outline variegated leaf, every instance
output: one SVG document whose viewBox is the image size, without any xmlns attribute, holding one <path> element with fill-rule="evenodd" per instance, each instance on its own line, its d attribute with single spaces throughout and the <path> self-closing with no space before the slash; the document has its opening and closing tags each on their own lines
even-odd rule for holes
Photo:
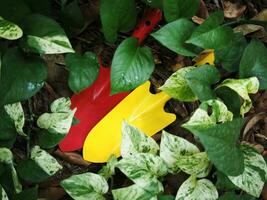
<svg viewBox="0 0 267 200">
<path fill-rule="evenodd" d="M 55 113 L 59 113 L 64 112 L 62 113 L 66 112 L 65 113 L 71 112 L 70 105 L 71 107 L 71 102 L 69 98 L 61 98 L 57 99 L 53 102 L 52 103 L 50 107 L 51 107 L 51 112 Z"/>
<path fill-rule="evenodd" d="M 211 165 L 212 166 L 208 158 L 208 157 L 207 153 L 203 152 L 199 153 L 196 153 L 192 155 L 186 156 L 182 156 L 177 160 L 177 164 L 181 170 L 188 174 L 192 175 L 195 174 L 198 178 L 202 178 L 207 176 L 209 173 L 211 169 Z"/>
<path fill-rule="evenodd" d="M 57 160 L 44 150 L 43 150 L 38 146 L 34 146 L 31 151 L 31 159 L 35 161 L 38 166 L 49 175 L 51 176 L 58 172 L 58 171 L 62 169 L 62 167 L 57 161 Z"/>
<path fill-rule="evenodd" d="M 102 169 L 97 173 L 102 176 L 107 180 L 115 174 L 115 169 L 116 165 L 118 162 L 118 161 L 115 155 L 112 155 L 109 159 L 106 165 L 102 167 Z"/>
<path fill-rule="evenodd" d="M 136 153 L 150 153 L 156 155 L 159 149 L 159 147 L 157 143 L 150 137 L 146 135 L 140 130 L 130 125 L 126 122 L 123 122 L 122 129 L 122 134 L 121 153 L 122 157 L 128 157 Z"/>
<path fill-rule="evenodd" d="M 228 176 L 228 177 L 233 184 L 245 191 L 249 194 L 255 196 L 255 197 L 259 197 L 263 188 L 264 184 L 267 179 L 267 166 L 265 161 L 264 158 L 251 147 L 247 145 L 242 145 L 242 152 L 243 150 L 245 161 L 244 159 L 245 167 L 244 171 L 241 175 L 237 176 Z"/>
<path fill-rule="evenodd" d="M 9 200 L 9 199 L 3 187 L 0 185 L 0 190 L 1 194 L 0 197 L 1 195 L 1 200 Z"/>
<path fill-rule="evenodd" d="M 23 34 L 22 29 L 17 25 L 0 17 L 0 38 L 3 38 L 9 40 L 15 40 L 21 38 Z"/>
<path fill-rule="evenodd" d="M 164 160 L 167 165 L 170 172 L 176 172 L 180 169 L 179 168 L 177 161 L 179 160 L 181 156 L 185 156 L 194 154 L 199 152 L 199 149 L 193 144 L 182 138 L 168 133 L 169 132 L 163 131 L 161 139 L 160 148 L 160 157 Z"/>
<path fill-rule="evenodd" d="M 197 181 L 196 176 L 191 176 L 181 185 L 177 193 L 175 200 L 216 200 L 218 197 L 218 193 L 215 186 L 214 186 L 212 182 L 206 179 L 202 179 L 198 180 Z"/>
<path fill-rule="evenodd" d="M 18 103 L 10 104 L 4 106 L 5 110 L 13 121 L 14 121 L 16 129 L 19 134 L 23 136 L 26 136 L 24 132 L 23 133 L 23 129 L 25 121 L 24 112 L 22 106 L 20 102 L 16 102 Z"/>
<path fill-rule="evenodd" d="M 243 103 L 240 108 L 240 113 L 242 116 L 249 111 L 252 106 L 252 102 L 249 96 L 249 94 L 256 94 L 259 88 L 259 80 L 255 77 L 250 77 L 252 78 L 240 79 L 227 79 L 222 82 L 216 89 L 217 90 L 223 87 L 227 87 L 234 91 L 243 99 Z"/>
</svg>

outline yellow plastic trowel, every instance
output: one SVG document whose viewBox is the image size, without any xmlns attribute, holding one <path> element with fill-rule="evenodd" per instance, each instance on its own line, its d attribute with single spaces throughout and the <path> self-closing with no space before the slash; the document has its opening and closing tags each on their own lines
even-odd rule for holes
<svg viewBox="0 0 267 200">
<path fill-rule="evenodd" d="M 84 143 L 83 152 L 83 156 L 85 160 L 92 162 L 99 163 L 106 162 L 112 154 L 116 155 L 118 158 L 120 155 L 121 133 L 121 129 L 123 120 L 127 120 L 128 123 L 140 129 L 149 136 L 151 136 L 161 130 L 174 121 L 175 121 L 176 117 L 174 114 L 166 113 L 164 110 L 164 105 L 171 97 L 165 93 L 161 92 L 156 94 L 151 94 L 149 90 L 150 86 L 150 82 L 148 81 L 137 88 L 133 91 L 126 97 L 109 113 L 94 127 L 88 135 Z"/>
</svg>

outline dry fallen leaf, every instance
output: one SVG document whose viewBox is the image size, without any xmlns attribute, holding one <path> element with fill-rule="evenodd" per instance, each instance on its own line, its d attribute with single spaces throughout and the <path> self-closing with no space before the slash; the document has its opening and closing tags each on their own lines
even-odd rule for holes
<svg viewBox="0 0 267 200">
<path fill-rule="evenodd" d="M 200 25 L 201 24 L 206 20 L 197 16 L 193 16 L 192 19 L 193 22 Z"/>
<path fill-rule="evenodd" d="M 231 18 L 231 19 L 240 17 L 245 11 L 247 7 L 246 5 L 241 4 L 237 3 L 233 3 L 229 1 L 225 0 L 221 0 L 223 7 L 224 12 L 224 16 L 227 18 Z"/>
</svg>

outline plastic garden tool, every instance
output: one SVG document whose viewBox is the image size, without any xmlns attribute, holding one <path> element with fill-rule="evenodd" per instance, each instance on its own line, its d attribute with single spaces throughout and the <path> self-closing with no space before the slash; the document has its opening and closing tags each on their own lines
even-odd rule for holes
<svg viewBox="0 0 267 200">
<path fill-rule="evenodd" d="M 73 95 L 71 99 L 71 107 L 77 109 L 75 116 L 79 121 L 79 123 L 72 126 L 68 134 L 64 139 L 59 145 L 60 149 L 63 151 L 72 151 L 77 150 L 82 148 L 85 139 L 90 130 L 114 107 L 123 99 L 129 94 L 125 92 L 110 96 L 110 68 L 105 68 L 101 66 L 100 69 L 99 75 L 97 79 L 94 84 L 78 94 Z M 141 19 L 132 36 L 138 39 L 140 45 L 150 32 L 151 32 L 162 16 L 162 12 L 157 9 L 147 9 L 145 11 L 144 18 Z"/>
<path fill-rule="evenodd" d="M 161 92 L 157 94 L 151 94 L 149 90 L 150 86 L 150 82 L 148 81 L 134 90 L 126 97 L 109 113 L 91 130 L 86 139 L 84 143 L 83 152 L 83 156 L 85 160 L 92 162 L 99 163 L 106 162 L 112 154 L 116 155 L 117 157 L 120 156 L 121 128 L 123 120 L 125 120 L 130 124 L 135 126 L 141 130 L 149 136 L 153 135 L 167 126 L 174 121 L 175 121 L 176 117 L 174 114 L 164 112 L 164 105 L 171 97 L 165 93 Z"/>
</svg>

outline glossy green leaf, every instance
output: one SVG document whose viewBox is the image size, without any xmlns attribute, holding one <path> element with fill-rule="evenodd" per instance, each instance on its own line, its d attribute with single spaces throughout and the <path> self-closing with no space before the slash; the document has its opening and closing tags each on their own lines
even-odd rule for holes
<svg viewBox="0 0 267 200">
<path fill-rule="evenodd" d="M 15 40 L 20 38 L 21 36 L 22 38 L 23 33 L 20 27 L 17 25 L 0 17 L 0 38 L 3 38 L 9 40 Z"/>
<path fill-rule="evenodd" d="M 169 95 L 173 98 L 181 101 L 190 102 L 197 100 L 197 96 L 193 93 L 192 89 L 190 88 L 188 83 L 186 79 L 186 74 L 190 72 L 196 68 L 194 67 L 186 67 L 178 70 L 169 77 L 166 81 L 164 85 L 159 88 L 159 89 L 163 91 Z"/>
<path fill-rule="evenodd" d="M 24 112 L 22 106 L 20 102 L 16 102 L 18 103 L 10 104 L 4 106 L 5 110 L 10 117 L 14 122 L 16 129 L 16 130 L 20 135 L 25 136 L 26 136 L 24 132 L 23 133 L 24 122 L 25 124 L 25 119 Z"/>
<path fill-rule="evenodd" d="M 203 179 L 197 180 L 195 176 L 191 176 L 181 185 L 177 193 L 175 200 L 196 200 L 194 199 L 203 200 L 216 200 L 218 197 L 218 193 L 215 186 L 214 186 L 212 182 L 206 179 Z"/>
<path fill-rule="evenodd" d="M 223 195 L 221 196 L 220 197 L 218 200 L 255 200 L 255 198 L 251 196 L 246 194 L 242 195 L 237 195 L 236 193 L 232 192 L 228 192 Z"/>
<path fill-rule="evenodd" d="M 200 3 L 200 1 L 198 0 L 185 0 L 187 1 L 181 0 L 163 0 L 163 7 L 164 15 L 167 21 L 170 22 L 177 20 L 175 19 L 184 18 L 190 18 L 195 15 L 199 7 Z"/>
<path fill-rule="evenodd" d="M 230 72 L 233 72 L 238 71 L 239 67 L 239 64 L 244 51 L 247 45 L 246 39 L 245 38 L 242 33 L 235 33 L 234 36 L 233 40 L 225 45 L 224 47 L 215 50 L 215 62 L 222 65 L 223 68 Z"/>
<path fill-rule="evenodd" d="M 9 200 L 9 199 L 3 187 L 0 185 L 0 194 L 1 200 Z"/>
<path fill-rule="evenodd" d="M 201 101 L 206 101 L 212 99 L 216 99 L 216 97 L 215 93 L 212 89 L 211 86 L 216 83 L 220 80 L 220 76 L 219 72 L 214 66 L 208 65 L 204 65 L 199 67 L 198 67 L 190 71 L 185 75 L 187 83 L 193 92 L 198 98 Z"/>
<path fill-rule="evenodd" d="M 235 92 L 243 99 L 243 103 L 240 108 L 240 112 L 241 116 L 245 116 L 243 115 L 248 112 L 252 106 L 252 102 L 249 96 L 249 94 L 256 94 L 259 88 L 259 80 L 255 77 L 250 77 L 252 78 L 242 79 L 227 79 L 222 82 L 216 89 L 217 90 L 221 89 L 221 88 L 225 87 L 229 88 Z"/>
<path fill-rule="evenodd" d="M 260 89 L 266 89 L 267 87 L 267 60 L 266 53 L 267 55 L 267 50 L 264 44 L 261 42 L 257 40 L 252 40 L 245 50 L 240 63 L 239 70 L 240 78 L 248 78 L 253 76 L 257 77 L 260 83 Z"/>
<path fill-rule="evenodd" d="M 3 105 L 17 102 L 25 100 L 33 96 L 42 88 L 47 75 L 47 70 L 46 66 L 44 62 L 40 57 L 32 55 L 26 55 L 21 52 L 18 48 L 11 48 L 3 55 L 2 64 L 0 86 L 0 105 Z"/>
<path fill-rule="evenodd" d="M 53 10 L 52 9 L 52 0 L 38 1 L 40 0 L 24 0 L 22 1 L 26 2 L 30 9 L 31 9 L 32 13 L 37 13 L 48 16 L 51 16 Z"/>
<path fill-rule="evenodd" d="M 112 61 L 111 76 L 111 93 L 113 94 L 134 89 L 135 88 L 143 83 L 149 79 L 154 69 L 154 62 L 152 53 L 149 47 L 140 47 L 136 38 L 128 38 L 123 41 L 119 46 L 116 51 L 114 57 Z"/>
<path fill-rule="evenodd" d="M 104 196 L 103 196 L 108 190 L 108 184 L 105 179 L 101 176 L 96 174 L 90 173 L 83 173 L 85 174 L 74 175 L 62 181 L 61 182 L 60 184 L 71 197 L 75 200 L 84 200 L 88 199 L 101 200 L 105 200 Z"/>
<path fill-rule="evenodd" d="M 66 58 L 65 59 L 66 66 L 69 71 L 69 73 L 68 84 L 72 91 L 76 93 L 77 93 L 89 86 L 93 84 L 97 77 L 99 72 L 99 64 L 97 58 L 97 56 L 93 53 L 89 52 L 85 52 L 84 55 L 74 54 L 67 54 Z"/>
<path fill-rule="evenodd" d="M 255 197 L 259 197 L 262 191 L 265 181 L 266 183 L 267 177 L 267 165 L 263 157 L 251 147 L 247 145 L 242 145 L 242 150 L 244 154 L 244 158 L 245 168 L 243 173 L 238 176 L 228 176 L 229 179 L 237 186 L 248 193 L 249 194 Z"/>
<path fill-rule="evenodd" d="M 5 111 L 4 107 L 3 107 L 1 108 L 0 109 L 0 122 L 1 120 L 0 127 L 0 141 L 7 140 L 9 140 L 15 137 L 17 134 L 15 125 L 13 121 L 10 117 Z"/>
<path fill-rule="evenodd" d="M 223 27 L 219 25 L 223 22 L 224 16 L 223 12 L 215 12 L 202 24 L 195 29 L 190 38 L 185 42 L 187 42 L 206 49 L 219 49 L 223 47 L 227 44 L 232 41 L 233 37 L 233 31 L 232 29 L 228 27 Z"/>
<path fill-rule="evenodd" d="M 170 172 L 177 172 L 179 169 L 178 160 L 183 156 L 188 156 L 197 153 L 199 153 L 199 149 L 193 144 L 182 138 L 171 134 L 165 131 L 163 131 L 161 139 L 160 148 L 160 156 L 164 161 L 167 165 L 168 168 Z"/>
<path fill-rule="evenodd" d="M 154 8 L 158 8 L 162 9 L 163 7 L 163 0 L 142 0 L 143 2 L 150 6 Z"/>
<path fill-rule="evenodd" d="M 115 169 L 116 165 L 118 162 L 117 157 L 114 155 L 112 155 L 109 159 L 106 165 L 102 167 L 100 171 L 97 173 L 106 179 L 107 180 L 112 177 L 115 173 Z"/>
<path fill-rule="evenodd" d="M 196 126 L 192 129 L 188 128 L 183 125 L 183 126 L 191 131 L 195 135 L 199 138 L 207 153 L 209 158 L 218 170 L 228 175 L 236 176 L 242 173 L 244 169 L 244 157 L 242 152 L 237 144 L 237 140 L 238 140 L 241 128 L 243 124 L 243 120 L 238 118 L 229 122 L 225 122 L 221 124 L 212 125 L 206 126 L 202 125 Z"/>
<path fill-rule="evenodd" d="M 236 190 L 239 188 L 236 186 L 229 180 L 228 176 L 219 171 L 217 171 L 216 174 L 216 187 L 218 190 L 227 191 Z"/>
<path fill-rule="evenodd" d="M 195 25 L 190 21 L 186 19 L 181 19 L 174 21 L 164 26 L 159 30 L 151 35 L 157 40 L 164 46 L 177 53 L 186 56 L 193 56 L 197 55 L 191 50 L 191 45 L 185 43 L 185 41 L 189 39 L 195 27 Z"/>
<path fill-rule="evenodd" d="M 25 189 L 21 192 L 17 194 L 16 194 L 14 198 L 17 200 L 34 200 L 38 199 L 38 187 L 36 186 L 31 188 Z"/>
<path fill-rule="evenodd" d="M 167 195 L 161 194 L 159 195 L 158 196 L 158 200 L 175 200 L 175 197 L 171 195 Z"/>
<path fill-rule="evenodd" d="M 56 54 L 74 52 L 70 43 L 64 31 L 57 22 L 50 18 L 42 15 L 37 14 L 33 14 L 26 17 L 23 21 L 22 27 L 23 31 L 26 36 L 22 44 L 22 46 L 25 50 L 37 53 L 44 54 Z"/>
<path fill-rule="evenodd" d="M 123 32 L 127 32 L 134 28 L 136 21 L 137 18 L 136 7 L 134 0 L 101 0 L 100 3 L 100 16 L 104 35 L 107 41 L 112 43 L 116 41 L 117 39 L 117 32 L 119 31 Z"/>
<path fill-rule="evenodd" d="M 121 154 L 123 158 L 128 157 L 136 153 L 150 153 L 156 155 L 159 150 L 159 147 L 157 143 L 152 138 L 145 135 L 142 131 L 135 127 L 130 125 L 126 122 L 123 122 L 122 129 L 122 135 L 121 150 Z"/>
</svg>

